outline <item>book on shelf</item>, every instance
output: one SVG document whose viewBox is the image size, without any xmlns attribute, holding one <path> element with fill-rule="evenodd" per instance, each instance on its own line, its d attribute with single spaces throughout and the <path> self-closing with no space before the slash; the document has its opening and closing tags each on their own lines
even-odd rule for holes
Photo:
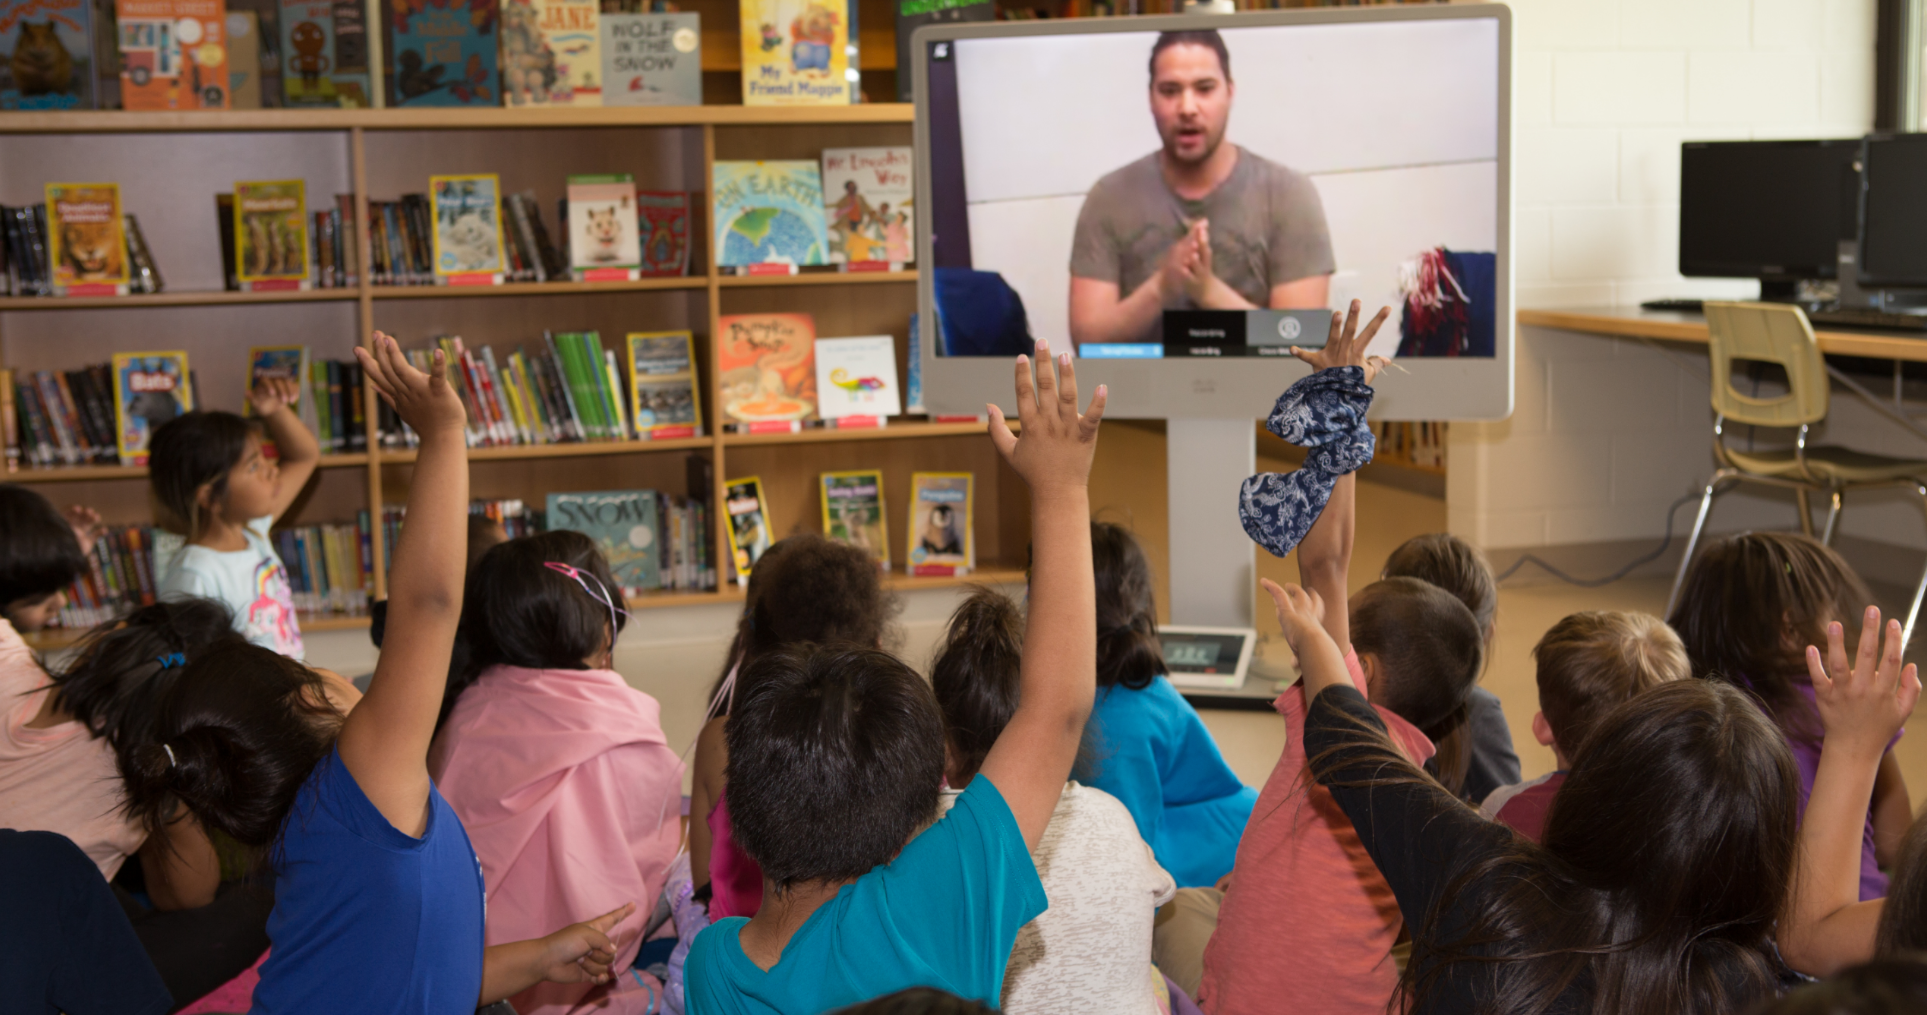
<svg viewBox="0 0 1927 1015">
<path fill-rule="evenodd" d="M 500 6 L 497 0 L 382 0 L 383 59 L 389 107 L 500 106 L 498 75 Z"/>
<path fill-rule="evenodd" d="M 816 417 L 816 376 L 814 366 L 815 327 L 811 315 L 798 313 L 727 315 L 718 321 L 719 375 L 722 420 L 740 432 L 765 432 L 796 429 L 799 423 Z"/>
<path fill-rule="evenodd" d="M 233 212 L 237 283 L 244 292 L 309 288 L 309 234 L 304 182 L 300 180 L 240 181 L 234 184 Z"/>
<path fill-rule="evenodd" d="M 119 185 L 108 183 L 50 183 L 45 185 L 47 247 L 53 292 L 57 295 L 110 295 L 127 293 L 130 276 L 125 222 L 121 208 Z"/>
<path fill-rule="evenodd" d="M 891 561 L 888 542 L 882 471 L 877 470 L 855 470 L 822 473 L 819 480 L 824 533 L 827 538 L 861 548 L 877 560 L 882 571 L 889 572 Z"/>
<path fill-rule="evenodd" d="M 564 281 L 571 277 L 565 256 L 554 244 L 542 218 L 539 203 L 533 189 L 505 196 L 505 224 L 508 228 L 508 251 L 515 265 L 513 277 L 516 281 Z"/>
<path fill-rule="evenodd" d="M 306 615 L 366 616 L 372 591 L 373 558 L 372 533 L 367 510 L 361 510 L 353 523 L 313 525 L 275 529 L 270 535 L 287 571 L 291 595 L 297 611 Z"/>
<path fill-rule="evenodd" d="M 895 25 L 897 56 L 897 101 L 906 103 L 914 101 L 912 36 L 917 29 L 926 25 L 997 20 L 997 6 L 994 0 L 893 0 L 895 8 Z"/>
<path fill-rule="evenodd" d="M 154 429 L 194 408 L 196 403 L 186 352 L 117 352 L 112 359 L 113 402 L 117 455 L 123 465 L 146 465 L 149 442 Z"/>
<path fill-rule="evenodd" d="M 821 185 L 825 196 L 830 263 L 894 270 L 914 260 L 912 148 L 906 147 L 832 148 L 823 150 Z"/>
<path fill-rule="evenodd" d="M 281 108 L 286 101 L 281 73 L 283 58 L 280 9 L 282 0 L 226 0 L 229 38 L 229 84 L 231 109 Z"/>
<path fill-rule="evenodd" d="M 642 262 L 640 272 L 643 277 L 679 277 L 688 275 L 690 260 L 690 194 L 683 192 L 637 192 L 637 201 Z"/>
<path fill-rule="evenodd" d="M 620 589 L 611 591 L 628 598 L 662 587 L 661 564 L 662 541 L 659 537 L 657 494 L 653 489 L 548 493 L 546 507 L 546 525 L 549 531 L 573 530 L 591 538 L 604 556 Z"/>
<path fill-rule="evenodd" d="M 923 414 L 927 411 L 923 401 L 921 377 L 921 348 L 920 319 L 918 313 L 912 313 L 909 320 L 906 377 L 904 391 L 905 411 L 912 414 Z"/>
<path fill-rule="evenodd" d="M 13 370 L 0 367 L 0 452 L 4 452 L 4 468 L 7 473 L 17 472 L 21 465 L 23 450 Z"/>
<path fill-rule="evenodd" d="M 155 567 L 155 531 L 151 526 L 118 525 L 109 527 L 96 540 L 84 570 L 66 589 L 67 603 L 49 626 L 65 629 L 85 629 L 115 620 L 141 607 L 151 605 L 156 601 L 158 574 Z"/>
<path fill-rule="evenodd" d="M 315 403 L 312 393 L 306 390 L 310 377 L 310 348 L 304 345 L 284 345 L 280 346 L 256 346 L 249 350 L 249 367 L 242 396 L 243 416 L 255 415 L 251 393 L 264 380 L 277 379 L 290 381 L 303 388 L 303 396 L 296 406 L 297 415 L 311 433 L 316 432 Z"/>
<path fill-rule="evenodd" d="M 818 412 L 824 419 L 840 421 L 854 417 L 865 417 L 879 422 L 903 412 L 896 370 L 895 341 L 891 335 L 817 339 L 814 348 Z"/>
<path fill-rule="evenodd" d="M 492 346 L 458 346 L 453 335 L 436 340 L 447 356 L 451 383 L 462 398 L 467 412 L 467 436 L 470 447 L 486 447 L 650 439 L 654 433 L 633 427 L 615 350 L 603 348 L 597 332 L 547 333 L 532 352 L 525 345 L 499 359 Z M 379 419 L 383 447 L 415 447 L 416 437 L 384 408 Z M 425 371 L 431 364 L 429 349 L 407 350 L 409 361 Z"/>
<path fill-rule="evenodd" d="M 505 106 L 545 105 L 601 106 L 602 102 L 602 79 L 599 0 L 503 0 L 500 65 Z"/>
<path fill-rule="evenodd" d="M 0 51 L 9 55 L 0 66 L 0 110 L 64 111 L 96 107 L 94 39 L 94 18 L 91 0 L 0 0 Z"/>
<path fill-rule="evenodd" d="M 853 0 L 739 0 L 742 90 L 744 105 L 847 105 L 863 101 L 857 75 L 857 3 Z"/>
<path fill-rule="evenodd" d="M 919 472 L 912 474 L 907 555 L 909 573 L 913 575 L 963 575 L 975 568 L 973 502 L 974 475 L 969 473 Z"/>
<path fill-rule="evenodd" d="M 602 102 L 606 105 L 702 105 L 701 50 L 701 29 L 699 13 L 632 13 L 607 10 L 601 12 Z"/>
<path fill-rule="evenodd" d="M 224 288 L 230 291 L 262 291 L 279 289 L 328 288 L 352 288 L 359 284 L 358 249 L 351 195 L 336 195 L 332 206 L 307 215 L 297 237 L 291 212 L 268 212 L 258 226 L 251 227 L 236 218 L 236 193 L 215 194 L 217 224 L 223 267 Z M 243 278 L 243 258 L 254 257 L 255 265 L 284 273 Z M 291 195 L 285 192 L 270 197 L 270 202 L 285 207 L 291 197 L 305 209 L 305 184 L 301 193 Z M 292 263 L 297 241 L 306 264 L 297 273 Z M 144 246 L 136 230 L 130 234 L 130 247 Z M 281 262 L 278 266 L 269 262 L 278 249 Z M 277 187 L 296 184 L 302 181 L 282 181 Z M 236 184 L 238 188 L 263 186 L 259 184 Z"/>
<path fill-rule="evenodd" d="M 397 200 L 371 200 L 367 201 L 371 281 L 378 285 L 433 285 L 436 278 L 432 256 L 432 216 L 426 194 L 404 194 Z"/>
<path fill-rule="evenodd" d="M 32 468 L 85 465 L 117 464 L 113 377 L 108 364 L 96 364 L 69 371 L 11 370 L 0 384 L 0 401 L 6 401 L 4 430 L 9 471 L 17 464 Z"/>
<path fill-rule="evenodd" d="M 0 296 L 55 296 L 53 263 L 44 203 L 25 207 L 0 207 Z M 125 257 L 129 278 L 125 284 L 126 292 L 149 293 L 162 291 L 163 282 L 134 215 L 122 214 Z M 100 283 L 102 292 L 121 293 L 120 284 Z M 80 295 L 89 291 L 83 289 L 66 295 Z"/>
<path fill-rule="evenodd" d="M 639 232 L 640 220 L 633 178 L 627 174 L 573 175 L 567 178 L 567 224 L 570 265 L 578 281 L 603 281 L 638 278 L 642 257 Z"/>
<path fill-rule="evenodd" d="M 1376 441 L 1375 461 L 1432 470 L 1443 470 L 1446 466 L 1446 440 L 1448 423 L 1433 421 L 1378 421 L 1373 424 Z"/>
<path fill-rule="evenodd" d="M 497 174 L 431 175 L 434 224 L 432 231 L 434 273 L 439 284 L 469 284 L 502 281 L 507 269 L 503 258 L 500 182 Z"/>
<path fill-rule="evenodd" d="M 768 161 L 715 161 L 712 182 L 713 256 L 721 267 L 775 266 L 782 270 L 827 263 L 828 240 L 820 163 L 806 160 L 776 160 Z"/>
<path fill-rule="evenodd" d="M 123 218 L 130 277 L 129 292 L 145 294 L 159 293 L 164 287 L 164 282 L 135 215 L 124 213 Z"/>
<path fill-rule="evenodd" d="M 121 104 L 127 110 L 229 109 L 226 9 L 223 0 L 115 0 Z"/>
<path fill-rule="evenodd" d="M 471 516 L 490 519 L 500 525 L 508 540 L 536 534 L 544 530 L 542 512 L 531 510 L 522 499 L 471 500 L 469 511 Z M 395 544 L 392 540 L 385 543 L 389 548 Z M 398 520 L 400 509 L 393 509 Z M 399 534 L 398 521 L 395 533 Z"/>
<path fill-rule="evenodd" d="M 637 436 L 653 439 L 670 439 L 702 436 L 703 429 L 692 336 L 690 331 L 631 333 L 626 336 L 630 379 L 631 417 Z"/>
<path fill-rule="evenodd" d="M 768 510 L 760 477 L 751 476 L 742 479 L 728 480 L 725 485 L 725 507 L 730 529 L 735 583 L 745 584 L 755 563 L 772 544 Z"/>
<path fill-rule="evenodd" d="M 280 65 L 284 104 L 289 107 L 371 108 L 373 104 L 367 27 L 363 5 L 352 0 L 282 0 L 278 12 L 280 35 Z"/>
</svg>

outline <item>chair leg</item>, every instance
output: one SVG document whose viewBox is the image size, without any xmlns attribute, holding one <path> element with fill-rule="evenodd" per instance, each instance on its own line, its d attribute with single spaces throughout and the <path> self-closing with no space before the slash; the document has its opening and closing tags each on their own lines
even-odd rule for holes
<svg viewBox="0 0 1927 1015">
<path fill-rule="evenodd" d="M 1717 494 L 1718 486 L 1732 474 L 1721 469 L 1713 475 L 1705 487 L 1700 507 L 1683 553 L 1669 596 L 1665 613 L 1666 618 L 1671 618 L 1685 576 L 1692 560 L 1707 521 L 1712 504 Z"/>
<path fill-rule="evenodd" d="M 1843 497 L 1843 491 L 1837 488 L 1830 491 L 1830 499 L 1829 511 L 1820 541 L 1825 545 L 1830 546 L 1837 529 L 1837 525 L 1842 507 Z"/>
<path fill-rule="evenodd" d="M 1924 598 L 1927 598 L 1927 569 L 1924 569 L 1903 625 L 1902 647 L 1903 651 L 1910 640 L 1919 616 Z M 1927 484 L 1915 483 L 1915 490 L 1921 496 L 1924 511 L 1927 511 Z"/>
<path fill-rule="evenodd" d="M 1815 534 L 1810 499 L 1810 490 L 1803 486 L 1796 489 L 1797 505 L 1800 525 L 1802 534 L 1809 538 L 1813 538 Z"/>
</svg>

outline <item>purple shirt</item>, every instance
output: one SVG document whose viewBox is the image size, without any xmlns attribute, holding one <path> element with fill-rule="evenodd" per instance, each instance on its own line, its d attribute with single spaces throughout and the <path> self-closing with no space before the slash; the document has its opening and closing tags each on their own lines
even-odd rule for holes
<svg viewBox="0 0 1927 1015">
<path fill-rule="evenodd" d="M 1860 901 L 1886 897 L 1889 885 L 1889 878 L 1879 870 L 1875 855 L 1871 800 L 1863 832 L 1860 886 Z M 1789 737 L 1787 739 L 1800 773 L 1799 812 L 1803 818 L 1813 786 L 1822 750 L 1821 741 Z M 1813 714 L 1818 715 L 1814 691 L 1810 683 L 1796 680 L 1791 684 L 1803 697 Z M 1888 745 L 1889 751 L 1905 730 L 1901 730 Z"/>
</svg>

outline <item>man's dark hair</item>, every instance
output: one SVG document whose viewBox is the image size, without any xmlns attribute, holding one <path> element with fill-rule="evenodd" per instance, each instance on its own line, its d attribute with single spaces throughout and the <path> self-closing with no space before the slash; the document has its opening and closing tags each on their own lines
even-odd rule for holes
<svg viewBox="0 0 1927 1015">
<path fill-rule="evenodd" d="M 726 726 L 728 799 L 733 836 L 778 892 L 799 884 L 853 879 L 894 858 L 914 832 L 934 815 L 944 771 L 944 726 L 930 684 L 901 661 L 869 646 L 804 644 L 782 648 L 753 658 L 739 678 L 741 686 Z"/>
<path fill-rule="evenodd" d="M 39 493 L 21 484 L 0 484 L 0 609 L 22 600 L 39 600 L 68 586 L 87 569 L 87 562 L 69 521 Z"/>
<path fill-rule="evenodd" d="M 1172 46 L 1188 44 L 1206 47 L 1216 52 L 1225 81 L 1229 83 L 1232 79 L 1228 50 L 1219 32 L 1214 29 L 1200 30 L 1166 31 L 1159 34 L 1151 52 L 1148 64 L 1150 78 L 1154 82 L 1156 78 L 1156 62 L 1161 53 Z"/>
</svg>

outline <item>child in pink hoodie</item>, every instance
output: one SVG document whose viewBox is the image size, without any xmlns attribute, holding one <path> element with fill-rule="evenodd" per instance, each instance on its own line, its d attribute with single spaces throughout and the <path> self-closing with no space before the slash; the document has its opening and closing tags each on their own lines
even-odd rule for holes
<svg viewBox="0 0 1927 1015">
<path fill-rule="evenodd" d="M 638 909 L 611 936 L 631 935 L 654 906 L 679 847 L 682 764 L 661 732 L 658 701 L 630 687 L 610 667 L 611 648 L 626 618 L 617 584 L 595 543 L 581 533 L 558 531 L 509 541 L 490 550 L 472 570 L 440 728 L 428 761 L 439 789 L 465 825 L 481 865 L 487 892 L 487 940 L 490 944 L 532 937 L 527 928 L 570 924 L 607 910 L 606 900 L 633 901 Z M 540 984 L 511 999 L 521 1015 L 553 1015 L 586 1010 L 609 1013 L 660 1011 L 661 985 L 632 967 L 640 941 L 631 939 L 611 968 L 618 976 L 607 986 Z"/>
</svg>

